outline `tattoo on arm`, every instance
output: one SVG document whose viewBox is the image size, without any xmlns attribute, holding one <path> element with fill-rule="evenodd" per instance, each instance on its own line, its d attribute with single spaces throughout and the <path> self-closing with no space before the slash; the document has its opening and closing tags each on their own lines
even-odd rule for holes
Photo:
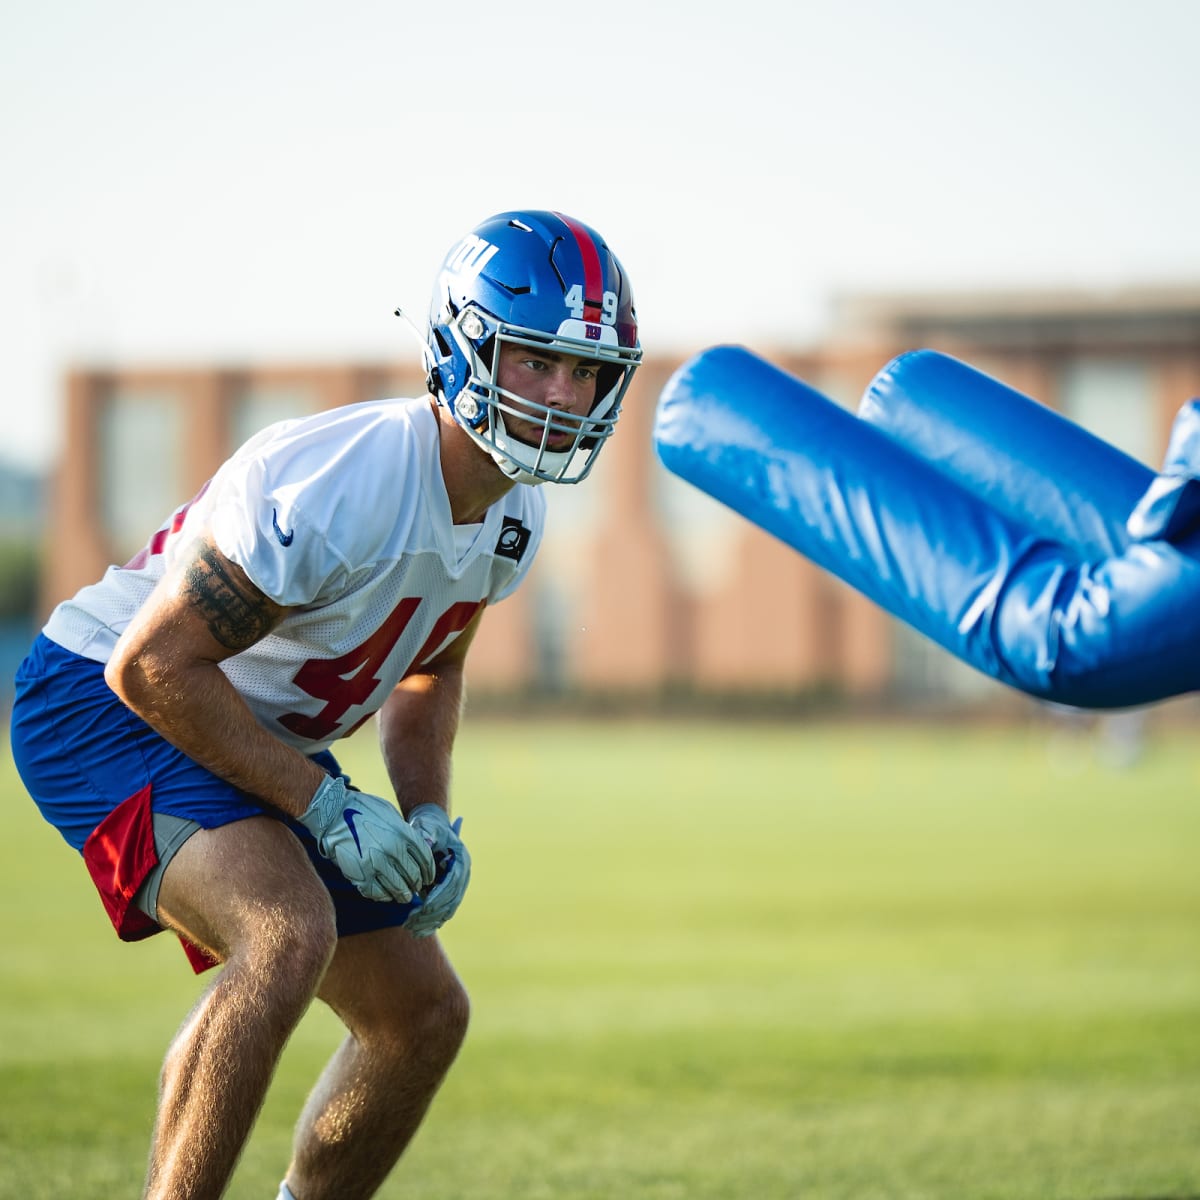
<svg viewBox="0 0 1200 1200">
<path fill-rule="evenodd" d="M 235 652 L 245 649 L 265 636 L 278 621 L 279 608 L 247 580 L 241 571 L 231 570 L 232 565 L 210 544 L 202 543 L 184 573 L 184 593 L 206 622 L 213 637 L 224 647 Z"/>
</svg>

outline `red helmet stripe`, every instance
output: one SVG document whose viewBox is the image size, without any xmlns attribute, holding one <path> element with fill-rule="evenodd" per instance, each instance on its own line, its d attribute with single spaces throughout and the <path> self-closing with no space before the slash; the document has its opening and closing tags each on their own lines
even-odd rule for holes
<svg viewBox="0 0 1200 1200">
<path fill-rule="evenodd" d="M 584 320 L 599 322 L 603 295 L 603 276 L 599 252 L 592 237 L 587 229 L 577 221 L 558 212 L 559 217 L 570 230 L 576 241 L 582 260 L 584 271 L 584 299 L 585 303 Z"/>
</svg>

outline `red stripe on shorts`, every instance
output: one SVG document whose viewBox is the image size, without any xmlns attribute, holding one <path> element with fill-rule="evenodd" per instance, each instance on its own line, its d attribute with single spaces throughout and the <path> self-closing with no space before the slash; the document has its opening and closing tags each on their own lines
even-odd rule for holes
<svg viewBox="0 0 1200 1200">
<path fill-rule="evenodd" d="M 149 784 L 112 810 L 89 836 L 83 847 L 83 858 L 114 928 L 123 940 L 134 941 L 159 932 L 161 927 L 132 903 L 135 894 L 158 861 L 154 838 L 151 808 L 151 788 Z"/>
<path fill-rule="evenodd" d="M 137 892 L 158 861 L 154 837 L 151 803 L 151 785 L 147 785 L 115 808 L 89 836 L 83 847 L 83 858 L 111 922 L 122 940 L 131 941 L 140 940 L 161 932 L 163 928 L 132 902 Z M 217 965 L 219 960 L 180 935 L 180 942 L 194 971 L 198 974 Z"/>
</svg>

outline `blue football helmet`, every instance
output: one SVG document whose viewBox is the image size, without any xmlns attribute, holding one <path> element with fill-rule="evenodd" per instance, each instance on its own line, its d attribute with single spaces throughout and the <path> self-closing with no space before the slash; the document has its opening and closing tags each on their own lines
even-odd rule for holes
<svg viewBox="0 0 1200 1200">
<path fill-rule="evenodd" d="M 577 483 L 588 474 L 600 449 L 615 427 L 623 398 L 641 357 L 632 292 L 625 272 L 602 238 L 592 228 L 560 213 L 530 210 L 501 213 L 483 222 L 450 249 L 435 282 L 426 337 L 430 390 L 509 478 L 525 483 Z M 586 417 L 565 413 L 527 400 L 498 386 L 494 372 L 504 342 L 579 357 L 598 365 L 595 402 Z M 505 428 L 506 415 L 543 427 L 539 443 L 518 439 Z M 571 434 L 570 444 L 562 447 L 562 433 Z M 547 441 L 553 434 L 559 449 L 551 449 Z"/>
</svg>

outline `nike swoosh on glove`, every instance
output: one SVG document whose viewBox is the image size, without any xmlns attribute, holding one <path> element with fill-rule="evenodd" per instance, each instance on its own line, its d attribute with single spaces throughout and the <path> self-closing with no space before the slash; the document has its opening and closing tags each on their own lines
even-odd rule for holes
<svg viewBox="0 0 1200 1200">
<path fill-rule="evenodd" d="M 439 867 L 440 882 L 419 897 L 419 905 L 405 923 L 404 928 L 420 938 L 431 935 L 453 916 L 461 903 L 470 879 L 471 858 L 459 835 L 462 822 L 461 817 L 451 824 L 446 813 L 439 805 L 429 803 L 419 806 L 409 814 L 410 823 L 428 840 Z"/>
<path fill-rule="evenodd" d="M 320 784 L 306 812 L 297 819 L 314 835 L 321 854 L 332 861 L 361 894 L 373 900 L 408 902 L 435 879 L 435 863 L 428 841 L 401 814 L 396 806 L 377 796 L 347 789 L 344 778 L 329 776 Z"/>
</svg>

